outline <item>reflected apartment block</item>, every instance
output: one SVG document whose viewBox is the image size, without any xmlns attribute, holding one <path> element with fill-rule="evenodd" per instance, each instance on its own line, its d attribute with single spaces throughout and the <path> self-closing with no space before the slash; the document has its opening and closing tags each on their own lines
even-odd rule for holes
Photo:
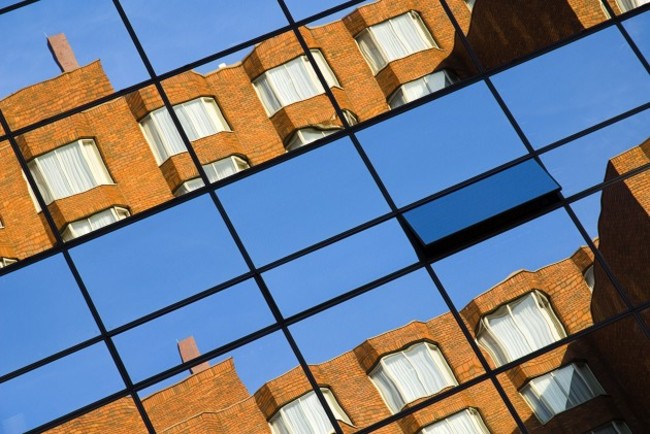
<svg viewBox="0 0 650 434">
<path fill-rule="evenodd" d="M 599 332 L 558 347 L 500 374 L 499 380 L 531 433 L 572 432 L 621 433 L 644 432 L 650 424 L 647 411 L 648 360 L 638 358 L 650 350 L 650 344 L 630 323 L 620 322 L 604 328 Z M 355 432 L 411 406 L 465 383 L 482 372 L 481 364 L 448 312 L 424 322 L 416 321 L 366 340 L 350 351 L 310 368 L 343 432 Z M 568 258 L 535 271 L 520 270 L 474 299 L 459 312 L 491 367 L 497 368 L 591 326 L 612 307 L 613 289 L 597 264 L 590 249 L 583 247 Z M 250 395 L 236 373 L 237 359 L 229 358 L 211 366 L 207 363 L 195 365 L 188 378 L 143 398 L 143 404 L 158 432 L 332 433 L 332 428 L 302 371 L 298 367 L 268 382 Z M 500 403 L 500 396 L 484 382 L 460 391 L 377 431 L 384 433 L 517 433 L 517 427 Z M 113 403 L 49 431 L 53 433 L 101 432 L 109 426 L 116 432 L 131 432 L 138 416 L 134 405 L 125 399 Z M 631 212 L 650 198 L 650 188 L 625 185 Z M 629 214 L 617 196 L 625 193 L 614 191 L 603 198 L 603 217 L 613 205 L 618 216 Z M 188 361 L 199 355 L 193 337 L 179 343 L 182 360 Z M 638 147 L 612 160 L 609 170 L 643 148 Z M 635 280 L 646 272 L 642 264 L 637 264 Z M 625 247 L 625 241 L 618 239 L 619 247 Z M 607 241 L 604 231 L 601 244 Z"/>
<path fill-rule="evenodd" d="M 313 59 L 309 59 L 291 31 L 260 42 L 241 62 L 222 66 L 206 75 L 190 70 L 163 81 L 164 90 L 211 183 L 264 162 L 342 129 L 454 84 L 477 73 L 440 3 L 421 0 L 374 1 L 329 24 L 299 29 Z M 111 95 L 114 90 L 99 60 L 80 67 L 64 35 L 50 37 L 50 48 L 63 74 L 18 91 L 0 101 L 0 108 L 13 131 L 54 118 L 58 120 L 18 135 L 16 139 L 60 232 L 70 239 L 165 202 L 204 185 L 194 163 L 154 85 L 65 117 L 67 111 Z M 605 20 L 607 16 L 599 0 L 537 1 L 515 6 L 507 2 L 471 2 L 457 0 L 450 2 L 462 28 L 487 68 L 497 67 Z M 0 203 L 0 214 L 5 228 L 0 235 L 0 255 L 10 261 L 24 258 L 51 247 L 54 241 L 7 142 L 0 143 L 5 202 Z M 339 117 L 320 80 L 319 73 L 331 91 L 344 118 Z M 612 0 L 611 7 L 618 11 L 619 4 Z"/>
</svg>

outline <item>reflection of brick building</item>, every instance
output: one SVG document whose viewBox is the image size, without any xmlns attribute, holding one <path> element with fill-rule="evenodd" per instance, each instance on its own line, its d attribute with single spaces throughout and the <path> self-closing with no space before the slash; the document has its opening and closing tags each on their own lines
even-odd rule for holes
<svg viewBox="0 0 650 434">
<path fill-rule="evenodd" d="M 72 238 L 114 220 L 146 210 L 200 185 L 197 172 L 180 138 L 165 130 L 163 115 L 155 112 L 164 105 L 154 87 L 148 87 L 17 136 L 24 157 L 38 168 L 52 195 L 49 207 L 58 228 Z M 187 132 L 200 159 L 214 179 L 276 157 L 293 148 L 339 129 L 342 125 L 310 66 L 299 65 L 307 61 L 295 36 L 289 32 L 259 43 L 241 62 L 204 75 L 191 71 L 175 75 L 163 84 L 173 105 L 195 101 L 199 118 L 186 121 L 197 131 Z M 396 106 L 447 85 L 454 80 L 470 77 L 475 72 L 442 7 L 435 2 L 418 0 L 378 1 L 358 8 L 339 21 L 301 31 L 349 123 L 367 120 Z M 457 0 L 449 2 L 484 63 L 492 68 L 605 20 L 606 16 L 598 0 L 536 1 L 514 7 L 508 2 L 471 2 Z M 14 132 L 111 94 L 113 89 L 98 61 L 78 68 L 65 47 L 57 46 L 58 63 L 67 70 L 61 75 L 17 92 L 0 101 L 0 107 Z M 0 258 L 21 259 L 52 246 L 53 236 L 47 235 L 42 215 L 35 208 L 8 143 L 0 143 L 3 179 L 3 200 L 0 204 L 0 217 L 5 228 L 0 235 Z M 53 180 L 46 163 L 51 151 L 81 140 L 93 140 L 97 156 L 87 165 L 104 167 L 103 174 L 78 185 L 66 186 L 63 180 Z M 292 95 L 278 95 L 279 68 L 302 70 L 303 87 Z M 395 31 L 391 26 L 409 30 L 403 47 L 391 51 L 382 46 L 380 32 Z M 149 119 L 159 118 L 149 123 L 162 131 L 149 133 L 149 142 L 159 141 L 164 157 L 155 156 L 145 137 Z M 68 157 L 74 159 L 77 151 L 71 148 Z M 211 122 L 204 117 L 211 113 L 215 116 Z"/>
<path fill-rule="evenodd" d="M 620 322 L 587 337 L 559 347 L 500 375 L 499 380 L 531 432 L 584 432 L 614 423 L 621 433 L 627 425 L 633 432 L 643 432 L 649 425 L 645 389 L 649 383 L 642 380 L 648 372 L 647 360 L 636 357 L 649 351 L 647 340 L 628 322 Z M 334 410 L 344 432 L 353 432 L 389 416 L 400 409 L 469 381 L 484 372 L 449 312 L 425 322 L 417 321 L 365 341 L 352 350 L 311 368 L 317 381 L 338 409 Z M 236 360 L 229 358 L 211 367 L 206 364 L 198 365 L 189 377 L 144 399 L 143 403 L 158 431 L 167 433 L 224 432 L 268 433 L 280 411 L 312 389 L 300 369 L 296 368 L 267 383 L 250 396 L 235 372 Z M 516 327 L 525 334 L 532 330 L 520 320 L 534 321 L 516 313 L 517 306 L 529 299 L 536 299 L 533 307 L 543 314 L 532 316 L 556 321 L 563 335 L 571 335 L 593 325 L 592 312 L 601 312 L 601 306 L 593 305 L 589 277 L 593 258 L 588 248 L 581 248 L 569 258 L 534 271 L 519 271 L 473 300 L 460 312 L 463 320 L 480 343 L 484 343 L 481 330 L 486 319 L 490 321 L 506 306 L 512 307 L 507 315 L 520 315 L 508 326 Z M 414 433 L 454 415 L 467 414 L 479 421 L 492 433 L 516 433 L 516 426 L 500 402 L 499 395 L 489 382 L 483 381 L 377 431 L 383 433 Z M 582 398 L 585 402 L 574 403 L 540 423 L 541 414 L 522 397 L 530 383 L 556 372 L 562 367 L 579 370 L 571 380 L 601 391 Z M 415 351 L 425 349 L 431 354 L 431 365 L 438 369 L 439 381 L 432 392 L 415 399 L 398 383 L 409 376 L 389 376 L 399 390 L 390 393 L 377 378 L 379 370 L 391 371 L 386 356 L 406 359 L 415 357 Z M 134 432 L 138 413 L 129 401 L 120 400 L 49 431 L 53 433 L 102 432 L 109 425 L 114 432 Z M 598 303 L 598 294 L 610 290 L 596 271 L 593 302 Z M 618 345 L 605 336 L 622 331 L 626 333 L 615 353 L 602 346 Z M 491 367 L 500 365 L 484 344 L 480 346 Z M 392 411 L 391 393 L 401 400 Z M 647 189 L 635 194 L 642 200 L 647 197 Z M 548 389 L 537 389 L 542 398 L 547 398 Z M 503 344 L 504 351 L 509 351 L 514 343 Z M 503 332 L 497 329 L 494 335 L 503 340 Z M 639 384 L 635 387 L 628 382 L 632 377 Z M 622 361 L 631 359 L 635 362 L 621 366 Z M 582 383 L 584 376 L 592 378 Z"/>
</svg>

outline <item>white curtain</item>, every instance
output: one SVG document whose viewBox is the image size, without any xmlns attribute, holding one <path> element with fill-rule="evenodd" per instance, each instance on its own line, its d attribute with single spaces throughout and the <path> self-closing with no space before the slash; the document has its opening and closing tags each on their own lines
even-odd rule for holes
<svg viewBox="0 0 650 434">
<path fill-rule="evenodd" d="M 405 402 L 411 402 L 419 398 L 427 395 L 427 392 L 420 381 L 414 368 L 410 362 L 403 355 L 399 354 L 398 355 L 388 356 L 384 358 L 383 362 L 386 369 L 389 373 L 391 377 L 395 379 L 396 386 L 400 391 Z"/>
<path fill-rule="evenodd" d="M 151 114 L 155 121 L 157 131 L 162 143 L 157 144 L 159 147 L 159 151 L 162 161 L 165 161 L 170 156 L 178 154 L 186 151 L 185 146 L 177 130 L 174 125 L 170 115 L 166 108 L 165 108 Z"/>
<path fill-rule="evenodd" d="M 373 378 L 377 383 L 388 405 L 394 414 L 403 407 L 405 403 L 398 391 L 390 379 L 386 375 L 380 366 L 373 375 Z"/>
<path fill-rule="evenodd" d="M 279 102 L 270 86 L 268 75 L 264 74 L 256 80 L 254 84 L 259 94 L 263 104 L 269 114 L 273 114 L 282 107 L 281 103 Z"/>
<path fill-rule="evenodd" d="M 323 408 L 315 394 L 316 393 L 311 393 L 300 399 L 300 404 L 307 419 L 312 427 L 311 431 L 306 431 L 305 434 L 309 433 L 318 434 L 328 434 L 333 431 L 332 426 Z"/>
<path fill-rule="evenodd" d="M 60 167 L 58 160 L 54 152 L 49 153 L 38 157 L 36 166 L 42 176 L 42 180 L 45 185 L 41 186 L 39 181 L 39 189 L 42 191 L 48 191 L 52 194 L 45 195 L 49 196 L 46 200 L 47 202 L 70 195 L 71 189 L 63 172 Z"/>
<path fill-rule="evenodd" d="M 574 407 L 594 397 L 594 395 L 582 377 L 577 371 L 576 365 L 572 364 L 555 371 L 554 374 L 554 379 L 568 396 L 568 403 L 569 407 Z"/>
<path fill-rule="evenodd" d="M 199 99 L 173 107 L 185 131 L 191 141 L 214 134 L 218 132 L 218 128 L 214 121 L 208 112 L 207 103 Z"/>
<path fill-rule="evenodd" d="M 570 408 L 567 397 L 563 391 L 550 375 L 546 375 L 530 381 L 537 392 L 541 400 L 545 402 L 550 408 L 555 415 L 569 408 Z"/>
<path fill-rule="evenodd" d="M 410 102 L 429 94 L 430 92 L 424 79 L 418 79 L 405 84 L 402 87 L 405 97 L 405 102 Z"/>
<path fill-rule="evenodd" d="M 82 147 L 78 144 L 61 147 L 55 151 L 59 159 L 61 166 L 61 171 L 65 174 L 70 189 L 70 194 L 74 194 L 89 190 L 97 184 L 88 163 L 82 154 Z"/>
<path fill-rule="evenodd" d="M 516 318 L 517 324 L 525 330 L 525 334 L 529 337 L 530 351 L 536 350 L 556 341 L 556 335 L 552 330 L 547 317 L 543 313 L 541 308 L 537 305 L 537 300 L 532 292 L 529 295 L 512 307 L 512 315 Z"/>
<path fill-rule="evenodd" d="M 530 385 L 528 387 L 524 388 L 521 392 L 527 400 L 532 409 L 536 416 L 543 424 L 552 418 L 553 414 L 547 407 L 537 396 Z"/>
<path fill-rule="evenodd" d="M 486 433 L 485 429 L 479 427 L 485 426 L 479 416 L 473 414 L 467 409 L 462 411 L 424 428 L 421 432 L 423 434 L 484 434 Z"/>
<path fill-rule="evenodd" d="M 95 230 L 109 225 L 117 221 L 118 219 L 116 215 L 112 209 L 108 209 L 101 212 L 95 214 L 89 217 L 90 222 L 93 230 Z"/>
<path fill-rule="evenodd" d="M 450 85 L 451 83 L 447 78 L 447 74 L 443 71 L 439 71 L 428 75 L 424 77 L 429 93 L 432 93 L 442 89 Z"/>
<path fill-rule="evenodd" d="M 386 63 L 381 53 L 376 45 L 372 39 L 370 32 L 366 31 L 357 37 L 357 41 L 359 45 L 361 51 L 372 66 L 370 67 L 376 71 L 384 67 Z"/>
<path fill-rule="evenodd" d="M 410 12 L 395 18 L 390 21 L 397 36 L 404 46 L 407 54 L 409 54 L 424 50 L 430 47 L 430 44 L 423 37 L 418 28 L 420 25 Z"/>
<path fill-rule="evenodd" d="M 414 366 L 420 380 L 424 387 L 426 395 L 432 395 L 445 387 L 452 384 L 442 370 L 440 363 L 445 363 L 440 359 L 437 364 L 433 358 L 430 350 L 426 344 L 420 344 L 408 350 L 406 353 L 409 359 Z"/>
<path fill-rule="evenodd" d="M 237 172 L 237 169 L 232 159 L 230 158 L 226 158 L 207 165 L 203 166 L 210 181 L 211 182 L 215 182 L 226 177 L 231 175 Z"/>
<path fill-rule="evenodd" d="M 289 428 L 292 433 L 311 433 L 312 431 L 311 427 L 308 420 L 305 416 L 301 407 L 298 401 L 294 401 L 296 402 L 289 404 L 282 408 L 282 414 Z"/>
<path fill-rule="evenodd" d="M 509 361 L 516 359 L 527 354 L 531 351 L 529 344 L 521 333 L 512 317 L 507 312 L 502 315 L 488 319 L 488 323 L 491 331 L 495 334 L 503 345 L 504 349 Z"/>
<path fill-rule="evenodd" d="M 316 62 L 316 65 L 323 75 L 329 87 L 338 86 L 339 84 L 334 74 L 320 51 L 316 50 L 312 50 L 311 52 Z"/>
<path fill-rule="evenodd" d="M 393 60 L 398 59 L 407 55 L 410 54 L 405 45 L 400 40 L 391 24 L 394 19 L 376 25 L 371 27 L 373 33 L 378 43 L 386 54 L 386 60 L 389 62 Z"/>
</svg>

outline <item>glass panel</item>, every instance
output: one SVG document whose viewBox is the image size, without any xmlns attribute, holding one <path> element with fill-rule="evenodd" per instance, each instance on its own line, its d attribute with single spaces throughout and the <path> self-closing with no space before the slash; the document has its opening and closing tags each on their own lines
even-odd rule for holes
<svg viewBox="0 0 650 434">
<path fill-rule="evenodd" d="M 59 417 L 111 394 L 120 391 L 124 385 L 103 342 L 84 349 L 21 376 L 0 384 L 0 419 L 3 433 L 18 434 L 37 427 Z"/>
<path fill-rule="evenodd" d="M 470 43 L 484 66 L 489 69 L 504 65 L 568 38 L 607 20 L 609 16 L 599 0 L 577 2 L 569 0 L 552 1 L 534 0 L 514 4 L 483 0 L 475 1 L 463 0 L 464 6 L 460 0 L 455 0 L 453 11 Z"/>
<path fill-rule="evenodd" d="M 0 16 L 0 38 L 13 41 L 4 51 L 5 56 L 0 62 L 0 75 L 3 79 L 0 85 L 0 98 L 5 98 L 0 105 L 12 129 L 17 129 L 110 94 L 115 89 L 123 89 L 149 77 L 112 2 L 108 0 L 97 1 L 92 4 L 82 0 L 46 0 L 33 3 Z M 59 61 L 57 62 L 48 47 L 48 37 L 53 42 Z"/>
<path fill-rule="evenodd" d="M 634 9 L 642 6 L 648 3 L 648 0 L 609 0 L 609 4 L 617 15 L 630 11 Z"/>
<path fill-rule="evenodd" d="M 529 431 L 544 430 L 551 432 L 574 432 L 587 433 L 624 415 L 633 433 L 638 428 L 642 433 L 650 419 L 644 410 L 644 403 L 635 401 L 645 394 L 644 388 L 648 386 L 648 381 L 642 373 L 646 370 L 649 362 L 629 363 L 639 351 L 648 351 L 650 344 L 632 316 L 606 326 L 569 343 L 558 347 L 498 375 L 498 379 Z M 540 421 L 530 402 L 523 398 L 531 393 L 550 410 Z M 579 414 L 590 414 L 588 418 L 582 419 Z"/>
<path fill-rule="evenodd" d="M 498 90 L 510 108 L 524 132 L 535 147 L 543 146 L 570 134 L 575 133 L 645 103 L 650 100 L 650 77 L 616 28 L 608 28 L 495 76 L 493 80 Z"/>
<path fill-rule="evenodd" d="M 391 220 L 355 235 L 264 273 L 263 277 L 275 300 L 284 314 L 289 316 L 351 290 L 415 262 L 417 258 L 410 243 L 395 220 Z"/>
<path fill-rule="evenodd" d="M 261 265 L 284 256 L 367 221 L 388 211 L 388 208 L 358 155 L 347 138 L 323 147 L 220 189 L 218 193 L 233 223 L 255 263 Z"/>
<path fill-rule="evenodd" d="M 544 164 L 554 178 L 560 183 L 564 195 L 569 196 L 604 181 L 608 173 L 607 168 L 609 160 L 617 161 L 624 152 L 640 145 L 650 137 L 650 110 L 646 110 L 641 113 L 583 137 L 544 154 L 541 157 Z M 624 173 L 632 168 L 623 168 L 620 174 Z"/>
<path fill-rule="evenodd" d="M 71 254 L 107 327 L 112 328 L 202 291 L 247 271 L 243 260 L 209 196 L 202 196 L 73 249 Z"/>
<path fill-rule="evenodd" d="M 193 336 L 206 348 L 215 348 L 228 343 L 273 323 L 273 318 L 259 290 L 253 281 L 249 280 L 168 314 L 115 337 L 115 342 L 133 381 L 139 381 L 178 364 L 178 342 L 188 336 Z"/>
<path fill-rule="evenodd" d="M 453 94 L 416 108 L 358 133 L 359 138 L 371 160 L 398 206 L 402 206 L 441 190 L 522 155 L 526 152 L 524 147 L 485 85 L 480 83 L 461 90 Z"/>
<path fill-rule="evenodd" d="M 119 399 L 81 416 L 77 417 L 54 428 L 43 432 L 49 434 L 68 434 L 73 433 L 98 434 L 110 432 L 120 433 L 145 434 L 148 432 L 139 414 L 133 399 L 130 396 Z"/>
<path fill-rule="evenodd" d="M 315 372 L 329 375 L 330 384 L 341 402 L 352 397 L 362 403 L 345 409 L 358 430 L 389 416 L 392 412 L 386 403 L 391 401 L 390 396 L 384 398 L 378 387 L 382 382 L 374 383 L 368 374 L 374 371 L 381 357 L 395 353 L 422 341 L 434 343 L 442 356 L 437 362 L 440 378 L 446 378 L 442 391 L 482 373 L 481 366 L 426 272 L 419 270 L 377 288 L 292 325 L 290 329 L 302 353 Z M 398 376 L 394 370 L 385 373 L 406 402 L 415 398 L 406 392 L 408 385 L 398 380 L 409 374 L 403 372 Z M 426 384 L 436 381 L 417 363 L 416 376 L 425 376 L 421 383 Z"/>
<path fill-rule="evenodd" d="M 270 0 L 245 0 L 235 4 L 226 1 L 194 0 L 161 4 L 155 0 L 124 0 L 123 6 L 156 71 L 160 73 L 179 67 L 209 55 L 226 49 L 284 26 L 289 25 L 277 2 Z"/>
<path fill-rule="evenodd" d="M 2 298 L 0 302 L 0 346 L 3 350 L 3 356 L 0 361 L 0 375 L 8 373 L 23 366 L 41 359 L 98 334 L 97 328 L 78 287 L 63 258 L 59 255 L 42 261 L 7 275 L 0 277 L 0 288 L 2 288 Z"/>
<path fill-rule="evenodd" d="M 627 296 L 634 305 L 650 300 L 647 283 L 650 276 L 647 264 L 650 259 L 650 253 L 647 248 L 650 237 L 650 212 L 648 205 L 650 171 L 646 170 L 623 181 L 617 182 L 601 191 L 585 198 L 570 205 L 573 209 L 602 254 L 608 267 L 623 287 Z M 612 293 L 616 292 L 602 267 L 598 262 L 594 267 L 594 298 L 599 300 L 598 316 L 604 317 L 612 312 Z M 608 176 L 615 175 L 619 167 L 630 167 L 645 162 L 639 156 L 648 157 L 640 150 L 644 148 L 634 148 L 611 161 Z"/>
<path fill-rule="evenodd" d="M 629 19 L 623 23 L 625 28 L 645 57 L 646 61 L 650 61 L 650 12 L 645 12 L 645 13 Z"/>
<path fill-rule="evenodd" d="M 196 430 L 211 432 L 238 433 L 269 432 L 268 421 L 277 415 L 288 404 L 313 391 L 300 368 L 296 368 L 297 362 L 288 344 L 281 333 L 274 333 L 234 350 L 219 357 L 192 367 L 193 372 L 184 372 L 140 392 L 144 406 L 158 433 L 172 428 L 191 431 Z M 332 390 L 336 397 L 336 389 Z"/>
<path fill-rule="evenodd" d="M 407 221 L 424 245 L 430 245 L 445 238 L 482 223 L 487 219 L 498 216 L 502 218 L 506 212 L 512 212 L 524 205 L 533 206 L 534 202 L 548 197 L 559 190 L 557 183 L 533 160 L 529 160 L 425 204 L 405 213 Z M 468 209 L 467 204 L 472 204 L 472 209 Z"/>
<path fill-rule="evenodd" d="M 545 345 L 584 329 L 622 310 L 623 306 L 615 291 L 608 290 L 610 311 L 604 315 L 597 312 L 599 300 L 596 289 L 592 294 L 583 274 L 594 263 L 593 254 L 565 211 L 559 209 L 473 246 L 434 263 L 433 267 L 470 330 L 476 334 L 488 361 L 498 366 L 529 353 Z M 507 318 L 507 322 L 496 324 L 497 318 Z M 514 340 L 515 333 L 520 339 Z"/>
<path fill-rule="evenodd" d="M 506 406 L 493 385 L 490 381 L 484 381 L 457 393 L 447 398 L 436 402 L 383 428 L 380 432 L 401 432 L 421 434 L 477 434 L 500 433 L 519 433 L 517 426 Z"/>
</svg>

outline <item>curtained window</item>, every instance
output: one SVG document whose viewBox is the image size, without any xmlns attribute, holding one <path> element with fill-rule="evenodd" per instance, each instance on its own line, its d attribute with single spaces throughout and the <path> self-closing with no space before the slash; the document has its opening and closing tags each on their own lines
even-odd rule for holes
<svg viewBox="0 0 650 434">
<path fill-rule="evenodd" d="M 112 207 L 82 219 L 69 223 L 63 231 L 62 236 L 63 240 L 67 241 L 86 234 L 98 229 L 110 225 L 131 215 L 127 209 L 120 207 Z"/>
<path fill-rule="evenodd" d="M 490 434 L 486 426 L 477 410 L 473 408 L 467 408 L 446 418 L 425 427 L 417 433 L 420 434 Z"/>
<path fill-rule="evenodd" d="M 12 258 L 0 257 L 0 268 L 3 268 L 7 266 L 17 262 L 17 259 Z"/>
<path fill-rule="evenodd" d="M 202 166 L 206 173 L 210 182 L 215 182 L 250 167 L 247 161 L 240 157 L 236 156 L 231 156 Z M 174 195 L 177 197 L 195 190 L 204 186 L 202 179 L 197 177 L 184 182 L 174 191 Z"/>
<path fill-rule="evenodd" d="M 291 402 L 285 405 L 270 419 L 269 423 L 274 434 L 329 434 L 335 432 L 323 408 L 314 392 L 310 392 Z M 351 422 L 337 402 L 334 396 L 330 390 L 325 388 L 320 388 L 327 402 L 329 407 L 336 418 L 351 425 Z"/>
<path fill-rule="evenodd" d="M 370 377 L 378 388 L 392 412 L 396 413 L 406 404 L 421 398 L 435 394 L 444 388 L 458 384 L 445 360 L 436 346 L 424 342 L 413 345 L 402 351 L 396 352 L 383 357 L 376 368 L 371 372 Z"/>
<path fill-rule="evenodd" d="M 456 81 L 446 70 L 441 70 L 427 75 L 418 79 L 408 82 L 401 86 L 389 97 L 388 102 L 389 106 L 393 109 L 405 104 L 442 89 L 451 85 Z"/>
<path fill-rule="evenodd" d="M 303 128 L 296 131 L 287 142 L 286 147 L 287 151 L 291 151 L 296 149 L 307 144 L 327 136 L 341 129 L 337 128 L 322 129 L 318 128 L 309 127 L 307 128 Z"/>
<path fill-rule="evenodd" d="M 324 93 L 324 89 L 306 55 L 299 57 L 265 72 L 253 82 L 255 88 L 269 116 L 271 116 L 281 108 L 293 103 Z M 332 71 L 319 50 L 310 50 L 319 69 L 323 75 L 329 87 L 340 86 Z"/>
<path fill-rule="evenodd" d="M 390 62 L 433 47 L 437 48 L 436 43 L 417 12 L 411 11 L 378 24 L 371 26 L 364 30 L 355 38 L 362 53 L 374 73 L 378 72 Z"/>
<path fill-rule="evenodd" d="M 66 145 L 35 158 L 28 164 L 31 172 L 44 199 L 47 204 L 55 200 L 60 199 L 84 192 L 96 186 L 104 184 L 111 184 L 112 181 L 98 151 L 94 141 L 90 139 L 83 139 Z"/>
<path fill-rule="evenodd" d="M 187 136 L 192 141 L 223 131 L 230 131 L 230 128 L 213 98 L 202 97 L 188 102 L 176 105 L 173 108 Z M 168 110 L 164 107 L 153 111 L 141 120 L 140 124 L 147 140 L 151 147 L 157 162 L 159 166 L 171 156 L 187 151 L 179 132 L 175 127 Z"/>
<path fill-rule="evenodd" d="M 588 267 L 586 271 L 584 273 L 584 278 L 585 282 L 591 291 L 593 292 L 593 291 L 595 284 L 594 268 L 593 263 L 592 265 Z"/>
<path fill-rule="evenodd" d="M 613 421 L 605 425 L 589 431 L 585 434 L 632 434 L 632 432 L 628 426 L 624 422 L 620 421 Z"/>
<path fill-rule="evenodd" d="M 494 313 L 487 315 L 482 318 L 478 335 L 478 342 L 491 353 L 497 367 L 532 352 L 558 340 L 566 336 L 564 329 L 553 311 L 546 297 L 537 291 L 533 291 L 522 297 L 497 309 Z"/>
<path fill-rule="evenodd" d="M 635 8 L 641 6 L 645 4 L 650 3 L 650 0 L 616 0 L 618 6 L 621 11 L 622 12 L 626 12 Z"/>
<path fill-rule="evenodd" d="M 597 396 L 606 394 L 586 364 L 574 363 L 555 370 L 531 380 L 520 391 L 541 423 L 545 423 L 557 414 L 572 408 Z"/>
</svg>

